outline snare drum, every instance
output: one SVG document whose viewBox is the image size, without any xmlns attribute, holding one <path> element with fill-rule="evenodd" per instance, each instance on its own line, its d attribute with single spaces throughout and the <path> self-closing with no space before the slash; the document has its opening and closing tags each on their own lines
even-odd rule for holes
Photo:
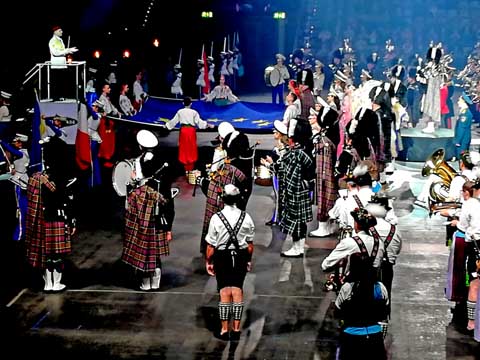
<svg viewBox="0 0 480 360">
<path fill-rule="evenodd" d="M 255 184 L 259 185 L 260 186 L 273 186 L 272 174 L 270 170 L 265 166 L 264 165 L 260 165 L 255 168 L 255 181 L 254 179 Z"/>
<path fill-rule="evenodd" d="M 274 87 L 277 86 L 280 82 L 281 78 L 281 74 L 279 70 L 273 66 L 267 66 L 269 67 L 265 68 L 264 74 L 264 78 L 266 86 L 270 87 Z"/>
<path fill-rule="evenodd" d="M 117 162 L 113 170 L 112 177 L 112 181 L 113 187 L 116 192 L 119 196 L 127 196 L 127 185 L 131 183 L 132 179 L 132 173 L 135 167 L 134 162 L 136 160 L 124 160 Z"/>
</svg>

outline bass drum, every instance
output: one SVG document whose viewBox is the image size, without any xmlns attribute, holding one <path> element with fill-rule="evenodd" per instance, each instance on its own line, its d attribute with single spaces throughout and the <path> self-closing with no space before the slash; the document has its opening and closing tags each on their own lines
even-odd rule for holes
<svg viewBox="0 0 480 360">
<path fill-rule="evenodd" d="M 119 196 L 127 196 L 127 186 L 132 180 L 131 175 L 134 170 L 134 160 L 123 160 L 116 163 L 112 173 L 112 181 L 113 187 L 116 192 Z"/>
<path fill-rule="evenodd" d="M 281 79 L 281 75 L 279 70 L 273 66 L 267 66 L 269 67 L 265 68 L 264 74 L 264 78 L 266 86 L 270 87 L 274 87 L 278 85 L 279 84 Z"/>
</svg>

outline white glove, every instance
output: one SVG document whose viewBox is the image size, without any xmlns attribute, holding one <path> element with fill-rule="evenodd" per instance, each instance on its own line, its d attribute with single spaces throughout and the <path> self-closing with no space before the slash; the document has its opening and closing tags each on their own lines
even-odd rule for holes
<svg viewBox="0 0 480 360">
<path fill-rule="evenodd" d="M 68 48 L 67 50 L 69 54 L 71 54 L 78 51 L 79 50 L 75 47 L 71 47 L 73 48 Z"/>
<path fill-rule="evenodd" d="M 153 157 L 153 153 L 151 152 L 146 152 L 144 159 L 146 161 L 148 161 L 152 159 Z"/>
</svg>

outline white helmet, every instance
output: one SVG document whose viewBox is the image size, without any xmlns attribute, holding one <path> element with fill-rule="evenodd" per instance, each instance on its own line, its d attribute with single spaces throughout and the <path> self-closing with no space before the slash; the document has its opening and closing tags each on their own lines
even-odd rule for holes
<svg viewBox="0 0 480 360">
<path fill-rule="evenodd" d="M 148 130 L 142 129 L 137 134 L 136 138 L 139 145 L 145 148 L 153 148 L 157 146 L 158 144 L 158 139 L 152 132 Z"/>
</svg>

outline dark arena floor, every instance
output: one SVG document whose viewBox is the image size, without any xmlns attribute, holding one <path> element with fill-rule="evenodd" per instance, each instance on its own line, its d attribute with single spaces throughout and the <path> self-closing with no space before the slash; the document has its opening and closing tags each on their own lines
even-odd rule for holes
<svg viewBox="0 0 480 360">
<path fill-rule="evenodd" d="M 105 174 L 103 185 L 94 191 L 83 193 L 79 202 L 78 231 L 73 240 L 73 251 L 67 261 L 63 281 L 68 287 L 65 292 L 45 295 L 40 274 L 34 273 L 25 265 L 22 245 L 5 240 L 3 247 L 0 324 L 2 348 L 5 358 L 33 355 L 48 359 L 147 359 L 335 359 L 339 324 L 333 316 L 335 293 L 323 290 L 327 274 L 322 272 L 320 264 L 336 243 L 336 238 L 307 238 L 308 249 L 303 259 L 288 259 L 280 257 L 281 249 L 290 245 L 278 228 L 263 225 L 270 218 L 273 207 L 273 190 L 269 187 L 255 185 L 247 209 L 254 219 L 256 230 L 253 269 L 247 276 L 245 283 L 245 307 L 242 323 L 242 334 L 239 342 L 223 342 L 212 335 L 219 325 L 217 307 L 219 299 L 215 280 L 205 273 L 199 247 L 205 204 L 205 196 L 186 181 L 177 162 L 177 131 L 159 140 L 162 151 L 176 175 L 175 186 L 181 190 L 175 201 L 176 212 L 170 256 L 164 258 L 160 290 L 153 292 L 138 291 L 130 272 L 121 262 L 124 200 L 113 191 L 110 174 Z M 444 291 L 449 249 L 445 245 L 445 229 L 439 216 L 429 217 L 426 210 L 413 204 L 425 181 L 420 172 L 423 162 L 398 162 L 396 171 L 388 180 L 404 242 L 396 265 L 392 293 L 392 318 L 386 342 L 390 359 L 404 360 L 475 359 L 479 347 L 463 324 L 453 321 L 451 309 L 455 304 L 445 300 Z M 198 133 L 200 167 L 211 159 L 213 133 Z M 259 141 L 257 159 L 273 147 L 272 135 L 251 135 L 250 142 Z M 8 205 L 9 183 L 3 182 L 0 192 L 4 203 Z M 317 227 L 315 220 L 308 224 L 308 231 Z"/>
</svg>

